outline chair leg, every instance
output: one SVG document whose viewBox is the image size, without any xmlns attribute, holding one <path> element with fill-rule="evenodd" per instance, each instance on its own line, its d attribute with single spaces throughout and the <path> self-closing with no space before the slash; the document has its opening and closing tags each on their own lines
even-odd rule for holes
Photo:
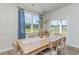
<svg viewBox="0 0 79 59">
<path fill-rule="evenodd" d="M 52 53 L 54 50 L 54 48 L 50 48 L 50 55 L 52 55 Z"/>
<path fill-rule="evenodd" d="M 65 55 L 65 53 L 64 49 L 62 49 L 61 54 L 64 55 Z"/>
<path fill-rule="evenodd" d="M 58 51 L 56 47 L 56 54 L 57 56 L 57 51 Z"/>
<path fill-rule="evenodd" d="M 53 48 L 50 48 L 50 55 L 52 55 L 52 52 Z"/>
<path fill-rule="evenodd" d="M 65 54 L 63 49 L 60 50 L 59 49 L 57 54 L 60 55 L 64 55 Z"/>
</svg>

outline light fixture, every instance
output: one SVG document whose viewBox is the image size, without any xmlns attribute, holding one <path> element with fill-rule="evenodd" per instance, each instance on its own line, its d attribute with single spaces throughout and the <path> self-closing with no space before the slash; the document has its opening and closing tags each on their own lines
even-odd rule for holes
<svg viewBox="0 0 79 59">
<path fill-rule="evenodd" d="M 34 4 L 31 5 L 34 6 Z"/>
</svg>

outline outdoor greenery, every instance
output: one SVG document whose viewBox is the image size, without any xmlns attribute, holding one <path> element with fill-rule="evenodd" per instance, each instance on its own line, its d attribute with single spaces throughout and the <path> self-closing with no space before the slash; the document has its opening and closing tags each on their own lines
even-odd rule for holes
<svg viewBox="0 0 79 59">
<path fill-rule="evenodd" d="M 42 23 L 42 20 L 37 20 L 35 21 L 39 24 L 35 24 L 25 23 L 25 32 L 39 32 L 39 29 Z M 31 26 L 32 24 L 33 28 L 31 30 Z"/>
<path fill-rule="evenodd" d="M 56 26 L 51 26 L 50 30 L 50 34 L 59 33 L 59 25 L 58 27 Z M 64 26 L 63 24 L 62 29 L 62 35 L 67 36 L 67 26 Z"/>
<path fill-rule="evenodd" d="M 38 32 L 39 28 L 39 25 L 37 24 L 33 24 L 33 28 L 31 29 L 31 24 L 26 24 L 25 27 L 25 32 L 31 32 L 32 29 L 33 32 Z"/>
<path fill-rule="evenodd" d="M 33 32 L 39 32 L 39 26 L 41 25 L 37 24 L 33 24 L 33 28 L 31 29 L 31 25 L 32 24 L 26 24 L 25 27 L 25 32 L 31 32 L 31 31 L 32 29 L 32 33 Z M 52 25 L 50 29 L 50 34 L 59 33 L 59 26 L 57 27 L 56 25 Z M 62 28 L 62 34 L 65 36 L 67 36 L 67 26 L 63 25 Z M 39 23 L 40 23 L 40 22 L 39 21 Z"/>
</svg>

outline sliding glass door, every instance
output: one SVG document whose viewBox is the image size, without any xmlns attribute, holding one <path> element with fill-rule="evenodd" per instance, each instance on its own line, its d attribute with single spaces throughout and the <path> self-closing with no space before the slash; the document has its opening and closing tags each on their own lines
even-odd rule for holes
<svg viewBox="0 0 79 59">
<path fill-rule="evenodd" d="M 50 34 L 54 34 L 59 32 L 59 28 L 58 21 L 56 20 L 52 20 L 54 21 L 50 21 Z"/>
<path fill-rule="evenodd" d="M 62 35 L 67 36 L 68 26 L 68 21 L 66 20 L 62 20 Z"/>
<path fill-rule="evenodd" d="M 67 36 L 67 20 L 51 20 L 50 23 L 50 34 L 61 34 L 65 36 Z"/>
</svg>

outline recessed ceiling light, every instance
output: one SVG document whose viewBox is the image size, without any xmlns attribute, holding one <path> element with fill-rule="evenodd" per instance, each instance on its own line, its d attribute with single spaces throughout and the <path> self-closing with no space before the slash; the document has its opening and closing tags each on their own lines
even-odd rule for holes
<svg viewBox="0 0 79 59">
<path fill-rule="evenodd" d="M 34 6 L 34 4 L 31 5 Z"/>
</svg>

